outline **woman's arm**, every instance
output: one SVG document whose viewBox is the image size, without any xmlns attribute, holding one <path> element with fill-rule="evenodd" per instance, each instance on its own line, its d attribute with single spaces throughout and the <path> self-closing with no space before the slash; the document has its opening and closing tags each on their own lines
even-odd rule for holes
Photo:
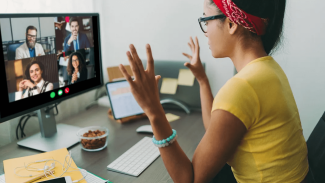
<svg viewBox="0 0 325 183">
<path fill-rule="evenodd" d="M 167 147 L 159 148 L 160 153 L 166 168 L 175 183 L 196 182 L 200 183 L 210 181 L 218 172 L 223 166 L 229 158 L 235 151 L 238 145 L 246 132 L 246 128 L 242 122 L 235 116 L 228 112 L 220 110 L 216 110 L 211 114 L 210 125 L 195 152 L 192 163 L 188 158 L 184 152 L 180 147 L 177 141 Z M 130 85 L 131 91 L 137 102 L 147 115 L 152 126 L 154 135 L 157 140 L 165 139 L 173 133 L 170 125 L 167 120 L 159 100 L 159 94 L 157 84 L 160 76 L 154 76 L 154 66 L 150 46 L 147 44 L 147 54 L 148 60 L 147 69 L 143 70 L 142 62 L 139 58 L 133 45 L 130 46 L 131 52 L 127 52 L 127 54 L 131 68 L 135 77 L 134 81 L 127 72 L 123 65 L 120 65 L 120 69 Z"/>
<path fill-rule="evenodd" d="M 206 130 L 208 129 L 211 119 L 211 113 L 213 101 L 213 97 L 209 82 L 207 78 L 206 79 L 199 82 L 200 86 L 200 95 L 202 112 L 202 116 L 205 129 Z"/>
<path fill-rule="evenodd" d="M 185 63 L 184 65 L 190 69 L 196 78 L 198 82 L 200 85 L 200 95 L 202 112 L 202 116 L 205 129 L 207 129 L 208 128 L 211 116 L 211 112 L 213 100 L 213 96 L 211 90 L 210 85 L 203 66 L 199 56 L 200 47 L 199 46 L 198 38 L 196 36 L 195 40 L 195 44 L 192 38 L 191 36 L 188 44 L 192 52 L 192 56 L 185 53 L 182 54 L 187 57 L 190 61 L 190 63 Z"/>
</svg>

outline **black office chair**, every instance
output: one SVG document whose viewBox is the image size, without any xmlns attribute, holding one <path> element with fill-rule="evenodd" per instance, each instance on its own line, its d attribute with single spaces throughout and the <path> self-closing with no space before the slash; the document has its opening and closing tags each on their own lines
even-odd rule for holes
<svg viewBox="0 0 325 183">
<path fill-rule="evenodd" d="M 15 53 L 17 48 L 25 42 L 18 42 L 20 43 L 15 43 L 8 45 L 8 60 L 15 60 Z"/>
<path fill-rule="evenodd" d="M 324 183 L 325 181 L 325 112 L 322 117 L 320 119 L 307 141 L 308 152 L 309 168 L 309 172 L 307 176 L 308 180 L 308 183 Z"/>
</svg>

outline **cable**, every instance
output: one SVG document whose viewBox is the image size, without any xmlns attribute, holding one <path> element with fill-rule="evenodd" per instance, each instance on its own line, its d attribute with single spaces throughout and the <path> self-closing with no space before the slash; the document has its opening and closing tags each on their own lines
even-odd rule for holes
<svg viewBox="0 0 325 183">
<path fill-rule="evenodd" d="M 16 128 L 16 137 L 18 141 L 19 139 L 18 129 L 22 130 L 22 128 L 21 124 L 24 118 L 28 116 L 26 114 L 25 116 L 21 117 L 19 122 Z"/>
<path fill-rule="evenodd" d="M 38 176 L 43 174 L 46 178 L 52 179 L 61 177 L 66 173 L 77 171 L 80 171 L 81 173 L 81 169 L 77 168 L 71 166 L 72 162 L 73 162 L 71 154 L 71 151 L 69 151 L 69 154 L 65 156 L 63 164 L 57 160 L 53 159 L 45 159 L 32 162 L 31 162 L 26 165 L 20 167 L 16 167 L 14 170 L 14 174 L 17 176 L 22 177 L 33 177 Z M 55 162 L 59 163 L 62 167 L 62 174 L 58 175 L 60 176 L 55 176 L 52 171 L 53 170 L 55 169 Z M 37 174 L 21 175 L 17 173 L 20 172 L 16 170 L 18 169 L 24 169 L 30 172 L 44 172 L 41 174 Z M 35 168 L 37 167 L 32 167 L 31 165 L 40 163 L 44 162 L 45 162 L 43 169 Z M 74 180 L 73 183 L 75 183 L 85 179 L 88 174 L 88 171 L 82 178 L 78 180 Z M 49 162 L 54 162 L 50 164 L 52 165 L 51 166 L 47 166 L 48 161 Z M 70 168 L 75 169 L 75 170 L 68 171 Z M 55 178 L 50 178 L 48 175 L 49 175 Z M 67 162 L 67 157 L 69 158 Z"/>
<path fill-rule="evenodd" d="M 21 131 L 21 138 L 22 138 L 26 136 L 24 132 L 24 129 L 26 124 L 30 117 L 35 116 L 33 115 L 28 115 L 26 119 L 23 124 Z"/>
<path fill-rule="evenodd" d="M 30 118 L 31 117 L 37 116 L 37 114 L 29 114 L 21 117 L 19 122 L 16 128 L 16 137 L 18 141 L 19 139 L 19 134 L 18 130 L 20 129 L 21 133 L 21 138 L 26 137 L 26 134 L 24 133 L 24 129 L 26 125 L 27 122 Z M 53 105 L 54 106 L 48 107 L 46 108 L 45 111 L 47 113 L 51 110 L 55 108 L 56 112 L 55 116 L 57 116 L 59 113 L 57 106 L 60 102 L 57 103 Z M 27 118 L 23 123 L 23 121 L 27 116 Z"/>
</svg>

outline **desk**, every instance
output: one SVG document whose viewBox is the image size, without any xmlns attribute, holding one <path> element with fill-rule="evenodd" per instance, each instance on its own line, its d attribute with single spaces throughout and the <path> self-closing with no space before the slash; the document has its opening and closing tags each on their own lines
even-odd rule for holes
<svg viewBox="0 0 325 183">
<path fill-rule="evenodd" d="M 72 150 L 72 157 L 78 167 L 83 168 L 103 178 L 108 179 L 114 183 L 146 183 L 173 182 L 168 173 L 160 156 L 138 177 L 134 177 L 110 171 L 107 170 L 107 166 L 122 154 L 145 136 L 153 137 L 151 136 L 153 135 L 136 133 L 136 128 L 142 125 L 150 124 L 148 119 L 144 119 L 124 124 L 120 124 L 108 118 L 107 113 L 108 108 L 95 106 L 77 115 L 65 120 L 65 123 L 81 127 L 97 125 L 107 127 L 110 131 L 107 149 L 97 152 L 88 152 L 81 149 L 81 145 L 78 144 L 68 150 Z M 182 117 L 178 120 L 170 123 L 173 129 L 176 129 L 178 134 L 178 142 L 183 150 L 190 159 L 192 159 L 195 149 L 202 138 L 205 131 L 202 120 L 201 112 L 192 112 L 189 116 L 182 111 L 173 111 L 165 110 Z M 0 174 L 4 173 L 3 166 L 3 160 L 37 154 L 41 152 L 17 146 L 16 142 L 0 148 Z"/>
</svg>

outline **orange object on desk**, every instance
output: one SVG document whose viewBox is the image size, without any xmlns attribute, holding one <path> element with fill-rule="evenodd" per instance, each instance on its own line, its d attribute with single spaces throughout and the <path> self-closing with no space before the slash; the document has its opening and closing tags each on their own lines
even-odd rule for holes
<svg viewBox="0 0 325 183">
<path fill-rule="evenodd" d="M 109 108 L 108 113 L 109 118 L 113 119 L 114 120 L 119 123 L 124 123 L 140 119 L 147 118 L 146 114 L 144 113 L 145 114 L 141 114 L 139 115 L 126 117 L 121 119 L 115 120 L 113 116 L 111 108 L 110 110 Z"/>
</svg>

